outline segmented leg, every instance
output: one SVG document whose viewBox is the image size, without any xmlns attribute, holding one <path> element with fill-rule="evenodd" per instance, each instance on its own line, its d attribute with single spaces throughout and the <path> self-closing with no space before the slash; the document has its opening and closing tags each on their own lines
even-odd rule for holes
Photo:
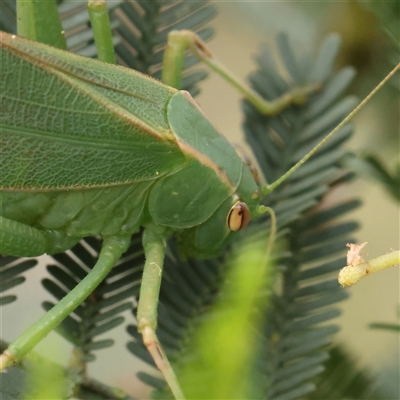
<svg viewBox="0 0 400 400">
<path fill-rule="evenodd" d="M 146 228 L 143 234 L 143 245 L 146 259 L 143 274 L 140 292 L 137 318 L 138 330 L 142 335 L 144 343 L 160 371 L 162 372 L 170 388 L 176 399 L 184 399 L 183 393 L 179 385 L 177 378 L 161 345 L 156 335 L 157 319 L 157 311 L 160 287 L 161 283 L 165 251 L 165 240 L 164 236 L 148 228 Z"/>
<path fill-rule="evenodd" d="M 306 102 L 308 95 L 319 89 L 322 86 L 318 83 L 301 87 L 296 87 L 286 93 L 280 97 L 272 101 L 267 101 L 237 77 L 228 69 L 217 61 L 205 44 L 197 34 L 188 30 L 174 31 L 169 32 L 168 38 L 168 42 L 165 50 L 163 64 L 162 81 L 171 86 L 180 89 L 182 77 L 185 52 L 188 48 L 192 51 L 194 55 L 210 67 L 214 71 L 237 89 L 249 101 L 262 113 L 266 115 L 276 115 L 285 108 L 292 104 L 302 104 Z"/>
<path fill-rule="evenodd" d="M 89 274 L 71 291 L 49 311 L 16 339 L 0 357 L 0 371 L 14 363 L 18 362 L 59 324 L 77 307 L 85 300 L 105 277 L 128 247 L 130 242 L 130 236 L 120 236 L 116 237 L 108 237 L 103 240 L 102 248 L 97 262 Z"/>
</svg>

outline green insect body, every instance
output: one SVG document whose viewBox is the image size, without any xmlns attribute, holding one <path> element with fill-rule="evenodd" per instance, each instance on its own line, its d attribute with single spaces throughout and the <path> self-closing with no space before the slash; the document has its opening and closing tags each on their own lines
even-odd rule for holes
<svg viewBox="0 0 400 400">
<path fill-rule="evenodd" d="M 233 206 L 240 201 L 240 220 L 247 212 L 246 203 L 253 217 L 257 215 L 260 201 L 259 189 L 249 169 L 226 139 L 216 131 L 198 108 L 188 93 L 176 90 L 131 70 L 78 56 L 1 32 L 1 61 L 2 67 L 0 116 L 2 152 L 0 206 L 3 222 L 1 231 L 3 244 L 2 253 L 17 256 L 35 256 L 44 253 L 53 254 L 70 248 L 83 237 L 93 235 L 110 236 L 131 234 L 150 224 L 164 227 L 169 234 L 175 231 L 182 249 L 187 255 L 208 256 L 215 254 L 229 233 L 242 227 L 229 227 L 229 217 Z M 42 236 L 41 246 L 34 237 L 35 247 L 30 242 L 30 233 L 16 236 L 14 250 L 6 246 L 14 232 L 7 230 L 9 220 L 36 228 Z"/>
</svg>

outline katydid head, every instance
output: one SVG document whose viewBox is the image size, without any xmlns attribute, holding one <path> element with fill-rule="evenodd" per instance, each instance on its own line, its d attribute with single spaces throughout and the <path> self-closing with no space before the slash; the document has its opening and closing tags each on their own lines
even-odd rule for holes
<svg viewBox="0 0 400 400">
<path fill-rule="evenodd" d="M 246 163 L 243 163 L 243 169 L 241 179 L 235 193 L 224 201 L 207 220 L 200 224 L 188 229 L 186 229 L 178 233 L 178 242 L 182 253 L 186 256 L 200 258 L 207 258 L 219 254 L 221 247 L 229 235 L 245 228 L 250 220 L 255 218 L 263 213 L 260 208 L 261 194 L 260 188 L 256 182 L 253 174 Z"/>
</svg>

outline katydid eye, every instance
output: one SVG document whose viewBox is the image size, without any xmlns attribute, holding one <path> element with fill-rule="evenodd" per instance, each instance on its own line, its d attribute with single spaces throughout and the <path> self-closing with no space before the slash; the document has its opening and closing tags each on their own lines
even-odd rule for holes
<svg viewBox="0 0 400 400">
<path fill-rule="evenodd" d="M 242 202 L 236 202 L 232 207 L 229 212 L 227 219 L 227 224 L 228 228 L 232 231 L 238 231 L 246 227 L 250 219 L 250 211 L 246 203 Z"/>
</svg>

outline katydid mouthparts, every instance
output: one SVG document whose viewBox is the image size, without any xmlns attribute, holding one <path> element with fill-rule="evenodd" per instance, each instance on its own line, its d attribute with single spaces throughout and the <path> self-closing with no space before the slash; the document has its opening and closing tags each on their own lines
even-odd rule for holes
<svg viewBox="0 0 400 400">
<path fill-rule="evenodd" d="M 314 153 L 365 104 L 365 100 L 315 148 L 278 181 L 262 187 L 256 182 L 248 166 L 224 137 L 218 133 L 187 92 L 178 90 L 132 70 L 79 56 L 42 44 L 1 32 L 0 133 L 2 152 L 0 182 L 0 254 L 21 257 L 30 257 L 67 251 L 84 237 L 98 235 L 104 239 L 97 263 L 89 274 L 52 309 L 14 341 L 0 358 L 1 369 L 19 361 L 86 298 L 104 278 L 129 246 L 131 235 L 144 228 L 143 246 L 146 257 L 138 307 L 137 324 L 145 344 L 176 398 L 184 398 L 172 368 L 156 336 L 158 298 L 161 281 L 166 241 L 171 235 L 175 236 L 182 254 L 189 257 L 210 257 L 217 254 L 230 234 L 246 227 L 249 221 L 263 214 L 268 209 L 261 205 L 263 198 L 287 178 Z"/>
</svg>

